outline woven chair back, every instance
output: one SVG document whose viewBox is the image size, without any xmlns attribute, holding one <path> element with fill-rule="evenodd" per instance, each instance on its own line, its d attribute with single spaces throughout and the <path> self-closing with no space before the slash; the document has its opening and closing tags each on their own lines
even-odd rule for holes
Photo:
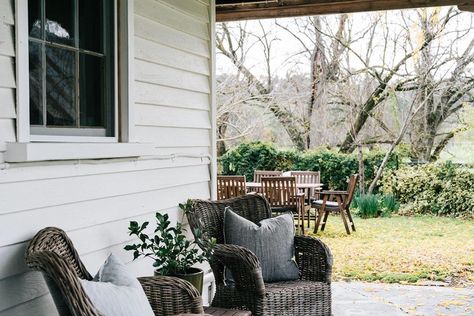
<svg viewBox="0 0 474 316">
<path fill-rule="evenodd" d="M 228 207 L 234 212 L 247 219 L 255 223 L 257 223 L 262 220 L 271 217 L 271 209 L 266 199 L 259 195 L 255 194 L 250 194 L 225 200 L 216 201 L 202 200 L 197 199 L 192 201 L 192 209 L 188 212 L 187 216 L 190 226 L 192 232 L 197 228 L 206 233 L 211 237 L 215 237 L 218 243 L 224 243 L 223 220 L 224 210 Z"/>
<path fill-rule="evenodd" d="M 242 196 L 246 194 L 246 180 L 245 176 L 217 176 L 217 196 L 218 200 L 223 200 L 235 197 Z"/>
<path fill-rule="evenodd" d="M 269 171 L 259 170 L 255 170 L 254 173 L 254 182 L 261 182 L 261 179 L 264 177 L 278 177 L 282 176 L 283 172 L 281 171 Z"/>
<path fill-rule="evenodd" d="M 42 272 L 54 301 L 57 309 L 60 315 L 78 315 L 98 316 L 100 315 L 84 291 L 78 279 L 92 280 L 92 277 L 85 267 L 80 258 L 71 241 L 63 230 L 53 227 L 48 227 L 38 232 L 30 242 L 26 250 L 25 257 L 26 264 L 32 269 L 37 270 Z"/>
<path fill-rule="evenodd" d="M 297 203 L 296 194 L 297 194 L 296 179 L 295 177 L 266 177 L 261 179 L 262 187 L 262 192 L 272 208 L 282 208 L 290 210 L 297 207 Z"/>
<path fill-rule="evenodd" d="M 359 175 L 357 174 L 355 174 L 350 177 L 347 190 L 348 194 L 345 201 L 344 205 L 348 207 L 351 203 L 354 196 L 358 181 L 359 177 Z"/>
</svg>

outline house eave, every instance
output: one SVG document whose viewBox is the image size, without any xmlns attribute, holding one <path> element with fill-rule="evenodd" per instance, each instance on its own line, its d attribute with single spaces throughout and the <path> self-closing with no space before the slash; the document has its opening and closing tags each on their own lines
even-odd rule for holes
<svg viewBox="0 0 474 316">
<path fill-rule="evenodd" d="M 220 22 L 244 20 L 289 17 L 315 15 L 335 14 L 346 13 L 370 11 L 389 10 L 402 9 L 456 5 L 462 10 L 465 8 L 472 8 L 474 5 L 474 1 L 470 0 L 461 1 L 459 0 L 347 0 L 343 1 L 339 0 L 334 1 L 328 0 L 280 0 L 276 1 L 256 1 L 244 3 L 236 0 L 234 5 L 230 4 L 229 1 L 224 1 L 220 4 L 217 0 L 216 11 L 216 21 Z"/>
</svg>

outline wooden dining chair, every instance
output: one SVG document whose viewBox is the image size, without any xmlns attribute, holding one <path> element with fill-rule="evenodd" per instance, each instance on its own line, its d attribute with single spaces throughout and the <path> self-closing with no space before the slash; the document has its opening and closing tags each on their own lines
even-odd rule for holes
<svg viewBox="0 0 474 316">
<path fill-rule="evenodd" d="M 290 171 L 290 176 L 295 176 L 297 184 L 304 183 L 304 184 L 311 183 L 315 184 L 320 183 L 320 171 Z M 319 193 L 317 193 L 315 188 L 308 188 L 304 190 L 305 196 L 305 202 L 304 211 L 307 217 L 307 226 L 309 229 L 311 217 L 311 200 L 319 200 Z M 313 218 L 314 220 L 316 217 L 316 212 Z"/>
<path fill-rule="evenodd" d="M 290 211 L 297 216 L 297 224 L 301 234 L 304 234 L 304 220 L 303 216 L 304 206 L 304 193 L 299 193 L 297 189 L 295 177 L 261 177 L 262 188 L 262 192 L 264 196 L 268 201 L 271 207 L 272 212 L 279 213 Z"/>
<path fill-rule="evenodd" d="M 246 194 L 246 180 L 245 176 L 225 176 L 217 175 L 217 196 L 218 200 L 223 200 L 235 197 L 242 196 Z"/>
<path fill-rule="evenodd" d="M 355 226 L 350 211 L 350 206 L 356 189 L 359 176 L 355 174 L 350 177 L 348 185 L 347 191 L 322 191 L 320 194 L 322 199 L 312 201 L 313 208 L 314 206 L 318 212 L 314 230 L 316 234 L 321 223 L 321 231 L 324 231 L 328 216 L 330 212 L 340 213 L 344 225 L 347 233 L 350 234 L 349 223 L 353 231 L 356 231 Z"/>
<path fill-rule="evenodd" d="M 256 182 L 261 182 L 261 179 L 264 177 L 280 177 L 284 174 L 283 173 L 282 171 L 273 171 L 259 170 L 255 170 L 254 173 L 254 177 L 253 181 Z"/>
</svg>

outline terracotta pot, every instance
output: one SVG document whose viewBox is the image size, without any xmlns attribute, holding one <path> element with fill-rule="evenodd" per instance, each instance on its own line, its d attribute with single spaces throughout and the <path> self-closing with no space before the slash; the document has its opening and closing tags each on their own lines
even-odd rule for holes
<svg viewBox="0 0 474 316">
<path fill-rule="evenodd" d="M 187 272 L 187 273 L 183 274 L 167 275 L 179 278 L 187 281 L 191 283 L 198 291 L 202 296 L 203 281 L 204 271 L 198 268 L 194 268 L 192 267 Z M 155 270 L 155 275 L 160 275 L 162 274 Z"/>
</svg>

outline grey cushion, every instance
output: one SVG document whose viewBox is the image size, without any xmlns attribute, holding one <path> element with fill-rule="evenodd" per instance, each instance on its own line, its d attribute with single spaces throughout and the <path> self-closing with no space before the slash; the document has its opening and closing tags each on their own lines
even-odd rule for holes
<svg viewBox="0 0 474 316">
<path fill-rule="evenodd" d="M 91 300 L 94 306 L 100 313 L 106 316 L 154 316 L 153 311 L 143 290 L 138 280 L 129 272 L 127 268 L 115 255 L 111 254 L 99 270 L 97 274 L 92 281 L 81 280 L 82 285 L 86 293 Z"/>
<path fill-rule="evenodd" d="M 337 202 L 331 201 L 327 201 L 326 203 L 326 207 L 333 208 L 337 208 L 339 207 Z M 323 202 L 323 200 L 317 200 L 313 201 L 313 205 L 314 204 L 317 206 L 322 206 Z"/>
<path fill-rule="evenodd" d="M 224 235 L 226 244 L 233 244 L 245 247 L 254 253 L 259 260 L 262 267 L 263 278 L 265 282 L 272 282 L 290 280 L 295 280 L 299 278 L 299 270 L 294 259 L 294 222 L 292 214 L 288 213 L 276 217 L 263 220 L 256 224 L 244 218 L 233 212 L 230 208 L 226 208 L 224 215 Z"/>
</svg>

